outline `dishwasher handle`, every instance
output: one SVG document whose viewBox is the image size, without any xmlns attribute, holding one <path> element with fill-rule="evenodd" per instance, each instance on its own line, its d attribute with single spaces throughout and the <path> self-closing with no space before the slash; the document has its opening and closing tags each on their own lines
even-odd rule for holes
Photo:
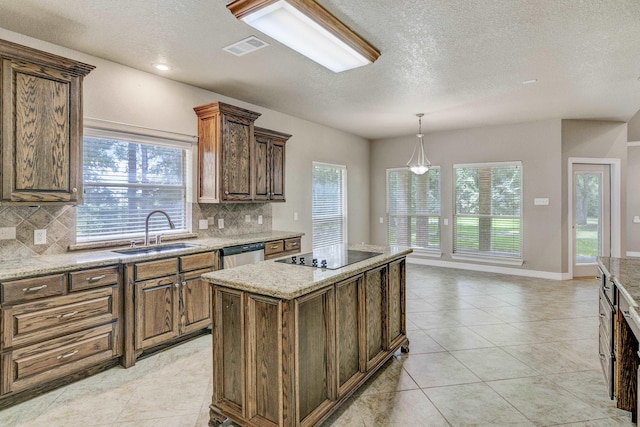
<svg viewBox="0 0 640 427">
<path fill-rule="evenodd" d="M 254 243 L 234 246 L 222 248 L 221 252 L 223 257 L 226 256 L 235 255 L 247 252 L 251 252 L 255 251 L 264 250 L 265 246 L 263 242 L 258 243 Z"/>
</svg>

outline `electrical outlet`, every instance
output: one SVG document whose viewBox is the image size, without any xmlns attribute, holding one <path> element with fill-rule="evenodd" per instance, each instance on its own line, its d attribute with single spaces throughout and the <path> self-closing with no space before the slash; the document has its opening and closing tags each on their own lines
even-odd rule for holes
<svg viewBox="0 0 640 427">
<path fill-rule="evenodd" d="M 47 243 L 46 230 L 47 229 L 42 229 L 38 230 L 34 230 L 34 244 L 37 245 L 45 244 Z"/>
<path fill-rule="evenodd" d="M 443 221 L 444 225 L 447 226 L 449 225 L 449 221 L 448 218 L 444 218 Z"/>
<path fill-rule="evenodd" d="M 16 227 L 0 227 L 0 240 L 7 240 L 16 239 Z"/>
<path fill-rule="evenodd" d="M 199 229 L 208 229 L 209 221 L 206 219 L 202 219 L 198 221 L 199 227 Z"/>
<path fill-rule="evenodd" d="M 294 221 L 298 221 L 298 213 L 296 212 L 294 212 Z"/>
<path fill-rule="evenodd" d="M 379 223 L 382 224 L 384 223 L 384 219 L 383 217 L 379 217 Z"/>
<path fill-rule="evenodd" d="M 223 229 L 224 227 L 224 220 L 223 218 L 219 218 L 218 221 L 218 227 L 219 229 Z"/>
<path fill-rule="evenodd" d="M 246 216 L 245 214 L 245 221 L 246 223 L 250 223 L 251 221 L 251 215 L 247 214 Z"/>
<path fill-rule="evenodd" d="M 264 216 L 260 215 L 258 217 L 258 224 L 261 225 L 263 224 L 263 217 Z"/>
</svg>

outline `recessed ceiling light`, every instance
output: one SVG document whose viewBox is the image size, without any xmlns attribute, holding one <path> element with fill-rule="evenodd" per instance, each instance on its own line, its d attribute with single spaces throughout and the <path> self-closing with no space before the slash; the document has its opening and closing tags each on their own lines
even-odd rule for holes
<svg viewBox="0 0 640 427">
<path fill-rule="evenodd" d="M 155 68 L 160 71 L 167 71 L 171 70 L 171 67 L 169 65 L 165 64 L 158 63 L 153 65 L 154 67 Z"/>
<path fill-rule="evenodd" d="M 529 79 L 531 80 L 526 80 L 522 81 L 522 83 L 523 85 L 534 84 L 538 82 L 538 80 L 536 79 Z"/>
</svg>

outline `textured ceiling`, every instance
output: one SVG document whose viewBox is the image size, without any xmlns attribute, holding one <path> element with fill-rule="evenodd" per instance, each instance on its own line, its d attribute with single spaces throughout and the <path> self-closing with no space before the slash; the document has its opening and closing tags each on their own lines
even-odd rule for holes
<svg viewBox="0 0 640 427">
<path fill-rule="evenodd" d="M 424 112 L 423 128 L 425 132 L 554 118 L 627 120 L 640 109 L 640 0 L 319 0 L 321 4 L 383 53 L 375 64 L 335 74 L 238 21 L 227 11 L 225 0 L 90 0 L 0 0 L 0 27 L 160 75 L 151 64 L 164 61 L 175 67 L 164 76 L 255 104 L 373 139 L 415 133 L 415 113 Z M 270 46 L 238 58 L 221 49 L 253 34 L 270 43 Z M 522 80 L 539 79 L 536 84 L 522 85 Z"/>
</svg>

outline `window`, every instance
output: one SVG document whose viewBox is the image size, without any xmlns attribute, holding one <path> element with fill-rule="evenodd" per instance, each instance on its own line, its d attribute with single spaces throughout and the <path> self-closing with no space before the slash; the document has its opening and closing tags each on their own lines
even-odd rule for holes
<svg viewBox="0 0 640 427">
<path fill-rule="evenodd" d="M 131 134 L 90 129 L 85 129 L 83 153 L 84 204 L 77 207 L 77 241 L 114 240 L 144 236 L 146 216 L 153 210 L 160 209 L 168 213 L 176 227 L 171 233 L 188 232 L 190 221 L 187 220 L 186 185 L 186 170 L 188 147 L 185 143 L 150 137 L 141 137 Z M 150 221 L 150 231 L 169 231 L 167 220 L 163 215 L 154 215 Z"/>
<path fill-rule="evenodd" d="M 335 165 L 313 162 L 312 183 L 312 211 L 313 249 L 340 244 L 346 244 L 347 233 L 346 228 L 346 166 Z"/>
<path fill-rule="evenodd" d="M 387 170 L 387 204 L 388 244 L 393 245 L 409 246 L 413 248 L 431 249 L 440 250 L 440 167 L 432 167 L 424 175 L 417 175 L 405 168 Z"/>
<path fill-rule="evenodd" d="M 465 165 L 454 165 L 455 204 L 454 221 L 454 253 L 521 259 L 522 249 L 522 199 L 521 162 L 506 163 Z"/>
</svg>

